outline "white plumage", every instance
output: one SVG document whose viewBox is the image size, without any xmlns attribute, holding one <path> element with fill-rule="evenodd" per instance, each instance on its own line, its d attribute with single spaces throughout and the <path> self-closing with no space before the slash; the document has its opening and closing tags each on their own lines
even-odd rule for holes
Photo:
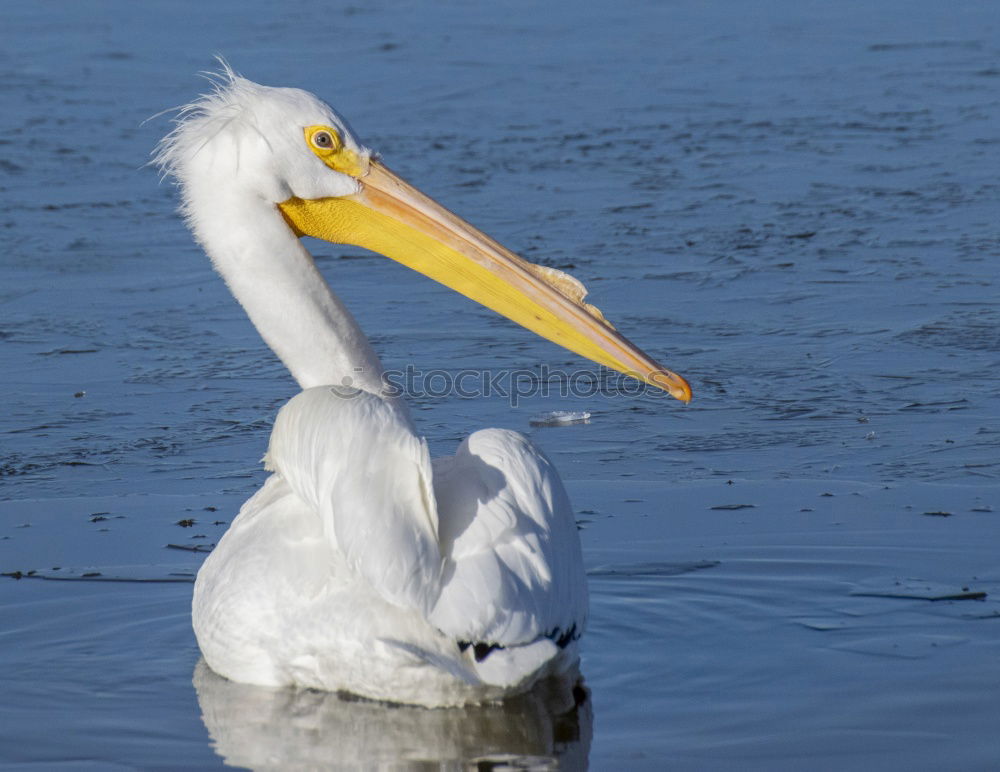
<svg viewBox="0 0 1000 772">
<path fill-rule="evenodd" d="M 297 685 L 431 707 L 487 701 L 525 690 L 542 677 L 574 667 L 587 614 L 587 593 L 578 535 L 568 498 L 550 462 L 528 439 L 512 431 L 478 431 L 461 444 L 454 457 L 431 461 L 425 441 L 416 435 L 404 402 L 384 392 L 382 365 L 352 316 L 326 285 L 297 236 L 304 234 L 370 247 L 419 270 L 578 353 L 637 376 L 686 400 L 691 394 L 684 380 L 657 365 L 615 331 L 584 298 L 582 284 L 553 269 L 541 269 L 518 258 L 393 175 L 358 141 L 334 110 L 304 91 L 262 87 L 225 70 L 212 93 L 181 109 L 174 129 L 159 146 L 155 161 L 180 184 L 187 223 L 261 334 L 303 388 L 278 414 L 265 461 L 272 475 L 243 508 L 197 575 L 192 622 L 206 662 L 216 672 L 236 681 L 272 686 Z"/>
<path fill-rule="evenodd" d="M 415 704 L 442 705 L 494 699 L 527 687 L 541 675 L 571 667 L 578 656 L 574 639 L 586 621 L 586 588 L 576 530 L 565 493 L 548 460 L 523 437 L 510 431 L 482 430 L 465 440 L 455 457 L 431 461 L 424 441 L 415 435 L 409 421 L 375 394 L 316 386 L 294 397 L 278 414 L 265 462 L 275 473 L 245 506 L 199 573 L 194 600 L 194 624 L 206 661 L 218 672 L 237 681 L 270 685 L 293 684 Z M 475 644 L 502 644 L 477 661 Z"/>
</svg>

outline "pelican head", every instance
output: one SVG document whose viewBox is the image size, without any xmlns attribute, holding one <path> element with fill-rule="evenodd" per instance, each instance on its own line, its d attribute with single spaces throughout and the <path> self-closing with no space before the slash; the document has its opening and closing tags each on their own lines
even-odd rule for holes
<svg viewBox="0 0 1000 772">
<path fill-rule="evenodd" d="M 627 340 L 585 298 L 585 286 L 564 272 L 527 262 L 402 180 L 356 137 L 342 117 L 315 96 L 300 89 L 263 87 L 235 74 L 228 67 L 217 77 L 214 90 L 179 111 L 175 128 L 159 145 L 154 161 L 180 184 L 187 222 L 260 331 L 304 387 L 328 383 L 336 372 L 380 371 L 380 366 L 350 316 L 326 287 L 297 237 L 305 235 L 366 248 L 405 264 L 544 337 L 588 359 L 643 380 L 686 402 L 692 395 L 686 380 L 661 366 Z M 332 369 L 319 363 L 325 358 L 339 363 Z"/>
</svg>

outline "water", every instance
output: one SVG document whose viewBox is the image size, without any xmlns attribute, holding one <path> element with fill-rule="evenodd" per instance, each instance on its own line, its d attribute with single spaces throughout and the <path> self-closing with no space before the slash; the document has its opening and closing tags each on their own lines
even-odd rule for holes
<svg viewBox="0 0 1000 772">
<path fill-rule="evenodd" d="M 0 758 L 9 768 L 274 767 L 488 757 L 562 758 L 565 767 L 620 768 L 993 768 L 997 759 L 1000 462 L 1000 314 L 996 303 L 1000 18 L 988 3 L 653 2 L 464 4 L 160 3 L 50 4 L 7 0 L 0 45 L 0 373 L 0 572 L 36 575 L 0 581 Z M 191 576 L 208 548 L 263 477 L 258 463 L 274 412 L 295 390 L 174 215 L 173 191 L 142 164 L 169 124 L 150 115 L 193 98 L 216 51 L 260 83 L 304 86 L 334 103 L 399 173 L 530 259 L 573 271 L 620 330 L 692 381 L 696 400 L 687 408 L 658 395 L 524 396 L 513 409 L 507 397 L 413 396 L 414 417 L 438 454 L 481 425 L 517 428 L 539 441 L 561 469 L 579 513 L 593 599 L 582 665 L 591 700 L 567 714 L 544 694 L 495 710 L 432 713 L 234 687 L 201 670 L 187 615 Z M 386 260 L 315 241 L 310 247 L 391 368 L 439 372 L 589 369 L 584 363 Z M 554 411 L 590 412 L 588 424 L 534 428 L 531 418 Z"/>
</svg>

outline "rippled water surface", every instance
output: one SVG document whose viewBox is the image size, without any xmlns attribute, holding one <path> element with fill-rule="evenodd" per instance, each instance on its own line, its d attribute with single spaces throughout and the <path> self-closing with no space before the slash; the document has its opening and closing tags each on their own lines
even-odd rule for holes
<svg viewBox="0 0 1000 772">
<path fill-rule="evenodd" d="M 488 759 L 602 769 L 993 768 L 1000 755 L 995 729 L 1000 703 L 1000 313 L 997 292 L 1000 119 L 1000 16 L 989 2 L 819 2 L 415 3 L 65 3 L 6 0 L 0 37 L 0 541 L 0 762 L 14 768 L 246 767 L 271 768 Z M 619 330 L 692 381 L 696 399 L 687 408 L 664 396 L 601 394 L 466 398 L 417 388 L 409 401 L 434 453 L 449 453 L 468 432 L 485 425 L 518 428 L 541 444 L 561 469 L 579 515 L 593 610 L 581 667 L 591 697 L 573 710 L 560 683 L 506 706 L 464 711 L 423 711 L 229 685 L 201 667 L 189 623 L 190 581 L 202 558 L 264 476 L 259 464 L 274 413 L 296 390 L 175 216 L 174 191 L 143 164 L 170 120 L 146 117 L 194 98 L 217 52 L 258 82 L 306 87 L 332 102 L 398 172 L 529 259 L 573 272 Z M 389 368 L 454 375 L 467 368 L 496 375 L 588 370 L 587 364 L 385 259 L 313 241 L 321 270 L 358 317 Z M 554 427 L 531 424 L 547 411 L 590 412 L 590 422 Z"/>
</svg>

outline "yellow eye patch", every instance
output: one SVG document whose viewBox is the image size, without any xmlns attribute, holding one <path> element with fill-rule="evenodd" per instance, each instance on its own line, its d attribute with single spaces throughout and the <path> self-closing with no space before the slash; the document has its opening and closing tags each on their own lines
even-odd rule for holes
<svg viewBox="0 0 1000 772">
<path fill-rule="evenodd" d="M 356 177 L 362 176 L 364 169 L 364 159 L 356 152 L 344 146 L 340 133 L 335 129 L 328 126 L 315 125 L 304 128 L 304 136 L 309 147 L 330 169 Z"/>
</svg>

